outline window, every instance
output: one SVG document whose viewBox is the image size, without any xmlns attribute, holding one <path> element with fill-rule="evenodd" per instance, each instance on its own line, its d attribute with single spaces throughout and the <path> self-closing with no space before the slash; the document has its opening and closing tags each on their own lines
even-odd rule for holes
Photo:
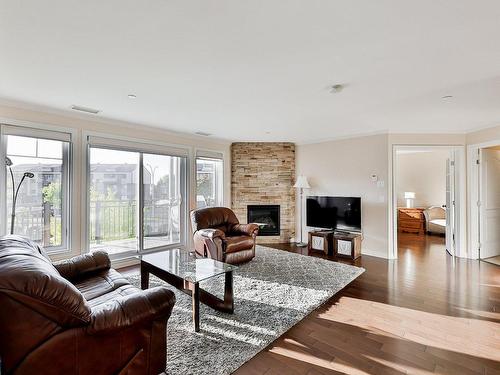
<svg viewBox="0 0 500 375">
<path fill-rule="evenodd" d="M 223 206 L 223 160 L 218 158 L 201 157 L 197 157 L 196 162 L 196 198 L 197 208 L 200 208 L 214 206 Z"/>
<path fill-rule="evenodd" d="M 111 148 L 91 145 L 89 153 L 89 246 L 91 251 L 102 249 L 119 257 L 128 253 L 183 244 L 185 239 L 184 229 L 186 205 L 186 157 L 147 152 L 124 146 Z"/>
<path fill-rule="evenodd" d="M 5 232 L 26 236 L 45 247 L 49 251 L 66 249 L 68 242 L 68 213 L 69 191 L 68 182 L 70 138 L 68 134 L 63 134 L 33 130 L 33 134 L 43 133 L 43 138 L 35 136 L 28 136 L 30 129 L 4 126 L 2 130 L 4 138 L 6 161 L 6 176 L 5 181 L 6 203 L 5 207 L 7 215 Z M 57 139 L 48 139 L 52 136 Z"/>
</svg>

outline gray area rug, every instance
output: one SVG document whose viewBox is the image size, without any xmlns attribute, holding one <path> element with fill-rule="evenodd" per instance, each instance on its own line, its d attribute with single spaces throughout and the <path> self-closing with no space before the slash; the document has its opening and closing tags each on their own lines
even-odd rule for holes
<svg viewBox="0 0 500 375">
<path fill-rule="evenodd" d="M 324 302 L 364 272 L 364 269 L 318 258 L 291 253 L 261 246 L 257 246 L 255 259 L 241 266 L 234 273 L 234 314 L 220 313 L 200 303 L 200 333 L 194 333 L 191 317 L 191 298 L 155 277 L 150 277 L 150 287 L 164 285 L 175 291 L 177 300 L 167 326 L 167 371 L 168 375 L 187 374 L 230 374 Z M 202 288 L 222 298 L 224 287 L 224 275 L 199 283 Z M 140 286 L 140 278 L 139 274 L 127 276 L 134 285 Z"/>
</svg>

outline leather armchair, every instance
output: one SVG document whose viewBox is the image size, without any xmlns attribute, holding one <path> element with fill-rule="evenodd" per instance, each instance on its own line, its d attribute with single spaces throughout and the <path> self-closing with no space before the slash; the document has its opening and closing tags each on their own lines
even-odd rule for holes
<svg viewBox="0 0 500 375">
<path fill-rule="evenodd" d="M 19 236 L 7 236 L 0 239 L 0 356 L 2 360 L 2 374 L 93 374 L 157 374 L 164 371 L 166 366 L 166 325 L 175 302 L 175 294 L 163 286 L 143 291 L 133 286 L 122 276 L 110 267 L 111 263 L 105 252 L 95 252 L 53 264 L 40 246 Z"/>
<path fill-rule="evenodd" d="M 258 232 L 258 225 L 254 224 L 240 224 L 234 212 L 228 208 L 222 207 L 213 207 L 194 210 L 191 213 L 191 220 L 195 250 L 198 255 L 204 257 L 208 257 L 223 262 L 231 264 L 239 264 L 253 259 L 255 255 L 255 243 Z"/>
</svg>

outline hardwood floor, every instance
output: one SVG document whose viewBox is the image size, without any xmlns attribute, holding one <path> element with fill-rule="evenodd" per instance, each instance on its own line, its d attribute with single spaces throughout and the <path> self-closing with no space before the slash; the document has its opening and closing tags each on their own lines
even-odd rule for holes
<svg viewBox="0 0 500 375">
<path fill-rule="evenodd" d="M 354 263 L 367 271 L 337 295 L 298 324 L 234 373 L 238 375 L 250 375 L 305 374 L 309 375 L 334 374 L 500 374 L 500 267 L 482 262 L 454 259 L 445 252 L 443 237 L 428 236 L 402 235 L 399 244 L 399 260 L 390 261 L 364 255 Z M 283 250 L 302 253 L 308 250 L 288 244 L 269 245 Z"/>
</svg>

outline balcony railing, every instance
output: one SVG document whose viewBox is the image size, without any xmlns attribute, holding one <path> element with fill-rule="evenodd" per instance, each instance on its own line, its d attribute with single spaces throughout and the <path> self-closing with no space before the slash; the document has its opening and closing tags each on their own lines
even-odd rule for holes
<svg viewBox="0 0 500 375">
<path fill-rule="evenodd" d="M 91 201 L 89 214 L 90 222 L 89 234 L 90 244 L 98 244 L 121 240 L 131 240 L 137 238 L 137 205 L 135 201 Z M 46 203 L 42 206 L 38 203 L 24 204 L 17 203 L 16 212 L 16 217 L 14 233 L 26 236 L 46 247 L 62 245 L 62 219 L 61 210 Z M 161 243 L 173 243 L 178 241 L 180 237 L 180 225 L 179 221 L 180 207 L 178 202 L 172 203 L 164 201 L 160 202 L 145 202 L 144 217 L 144 236 L 151 239 L 156 238 L 161 239 Z M 8 215 L 8 228 L 10 228 L 10 215 Z"/>
<path fill-rule="evenodd" d="M 117 240 L 132 239 L 137 237 L 137 205 L 135 201 L 92 201 L 90 204 L 90 244 L 97 244 Z M 145 202 L 144 211 L 144 234 L 146 237 L 163 236 L 170 236 L 180 231 L 178 216 L 174 213 L 180 213 L 180 207 L 179 203 L 171 203 Z"/>
<path fill-rule="evenodd" d="M 62 221 L 61 210 L 46 203 L 42 205 L 39 203 L 25 203 L 19 202 L 16 206 L 16 213 L 14 230 L 14 234 L 25 236 L 36 242 L 41 244 L 45 247 L 54 247 L 62 245 Z M 8 228 L 10 228 L 11 217 L 8 213 Z"/>
</svg>

